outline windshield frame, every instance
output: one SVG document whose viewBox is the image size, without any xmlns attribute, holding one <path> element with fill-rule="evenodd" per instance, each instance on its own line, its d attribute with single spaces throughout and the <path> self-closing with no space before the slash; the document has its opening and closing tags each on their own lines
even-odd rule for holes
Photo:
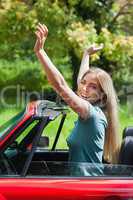
<svg viewBox="0 0 133 200">
<path fill-rule="evenodd" d="M 14 126 L 15 128 L 17 124 L 21 121 L 23 121 L 21 120 L 25 117 L 26 111 L 26 109 L 24 109 L 24 110 L 20 112 L 11 118 L 0 126 L 0 141 L 2 141 L 10 132 L 10 131 L 14 129 Z"/>
</svg>

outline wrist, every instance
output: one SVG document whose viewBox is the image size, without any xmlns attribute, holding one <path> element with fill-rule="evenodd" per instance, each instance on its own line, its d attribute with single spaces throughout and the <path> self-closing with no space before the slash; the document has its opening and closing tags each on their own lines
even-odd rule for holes
<svg viewBox="0 0 133 200">
<path fill-rule="evenodd" d="M 38 49 L 40 50 L 36 50 L 35 53 L 37 55 L 41 54 L 41 53 L 45 51 L 42 49 Z"/>
<path fill-rule="evenodd" d="M 89 56 L 90 54 L 90 52 L 86 49 L 84 52 L 85 57 L 86 56 Z"/>
</svg>

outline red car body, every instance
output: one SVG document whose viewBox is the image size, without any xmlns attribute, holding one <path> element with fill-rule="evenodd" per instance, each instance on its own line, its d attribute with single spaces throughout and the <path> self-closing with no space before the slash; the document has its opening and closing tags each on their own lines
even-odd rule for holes
<svg viewBox="0 0 133 200">
<path fill-rule="evenodd" d="M 87 199 L 94 200 L 132 200 L 133 198 L 133 180 L 94 180 L 71 179 L 51 178 L 47 179 L 43 178 L 38 178 L 28 179 L 30 178 L 20 179 L 11 178 L 7 180 L 5 179 L 1 179 L 0 182 L 0 199 L 23 200 L 23 199 L 34 200 L 41 200 L 46 199 L 50 200 L 55 199 L 60 200 L 74 200 L 72 199 L 81 200 L 89 200 Z"/>
<path fill-rule="evenodd" d="M 129 170 L 131 167 L 131 173 L 128 175 L 118 175 L 96 176 L 92 176 L 88 177 L 84 176 L 77 177 L 77 176 L 62 175 L 60 171 L 54 167 L 55 171 L 51 174 L 47 174 L 39 167 L 39 175 L 36 171 L 37 165 L 31 170 L 28 169 L 33 167 L 31 163 L 39 163 L 44 157 L 44 162 L 48 160 L 48 161 L 53 162 L 66 162 L 66 158 L 67 152 L 63 152 L 59 151 L 54 148 L 53 147 L 51 151 L 47 151 L 46 148 L 43 150 L 36 151 L 37 140 L 41 134 L 37 137 L 33 130 L 37 130 L 42 133 L 43 128 L 47 125 L 47 123 L 53 120 L 61 114 L 66 115 L 66 108 L 52 104 L 47 101 L 38 101 L 29 104 L 24 112 L 20 118 L 8 129 L 0 135 L 0 143 L 1 165 L 5 162 L 5 169 L 0 167 L 1 172 L 0 175 L 0 200 L 22 200 L 26 199 L 31 200 L 41 200 L 45 199 L 50 200 L 54 199 L 61 200 L 133 200 L 133 179 L 132 166 L 129 166 Z M 19 144 L 19 146 L 11 146 L 16 139 L 18 137 L 22 134 L 26 123 L 31 124 L 34 120 L 32 119 L 39 120 L 40 125 L 27 134 L 27 135 Z M 59 129 L 63 126 L 64 118 L 58 130 L 55 141 L 56 139 L 57 141 L 60 133 Z M 28 134 L 33 134 L 33 137 L 29 138 Z M 43 127 L 41 124 L 41 120 L 44 120 Z M 53 146 L 56 146 L 56 141 Z M 53 161 L 53 157 L 55 157 Z"/>
</svg>

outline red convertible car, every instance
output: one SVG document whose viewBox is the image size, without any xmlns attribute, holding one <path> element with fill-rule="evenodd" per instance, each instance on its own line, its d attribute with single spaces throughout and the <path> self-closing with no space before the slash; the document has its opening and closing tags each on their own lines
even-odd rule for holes
<svg viewBox="0 0 133 200">
<path fill-rule="evenodd" d="M 32 102 L 27 105 L 26 109 L 11 119 L 6 123 L 0 127 L 0 200 L 22 200 L 26 199 L 31 200 L 40 200 L 45 199 L 50 200 L 54 199 L 61 200 L 133 200 L 133 165 L 125 164 L 114 165 L 105 163 L 101 164 L 93 163 L 95 164 L 85 163 L 70 163 L 68 160 L 68 150 L 60 149 L 57 148 L 57 144 L 62 133 L 62 128 L 65 122 L 65 119 L 68 111 L 67 107 L 55 103 L 50 101 L 45 100 L 41 101 Z M 45 131 L 48 124 L 54 121 L 59 116 L 60 122 L 57 131 L 53 130 L 55 137 L 51 146 L 49 144 L 51 140 L 50 136 L 48 137 Z M 81 173 L 71 173 L 75 170 Z"/>
</svg>

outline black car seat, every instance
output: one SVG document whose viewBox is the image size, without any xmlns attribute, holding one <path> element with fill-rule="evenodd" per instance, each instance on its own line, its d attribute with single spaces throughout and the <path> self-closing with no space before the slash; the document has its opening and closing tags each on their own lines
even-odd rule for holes
<svg viewBox="0 0 133 200">
<path fill-rule="evenodd" d="M 119 160 L 119 164 L 133 165 L 133 126 L 131 126 L 126 128 L 125 128 L 123 132 L 123 139 L 120 151 Z"/>
</svg>

